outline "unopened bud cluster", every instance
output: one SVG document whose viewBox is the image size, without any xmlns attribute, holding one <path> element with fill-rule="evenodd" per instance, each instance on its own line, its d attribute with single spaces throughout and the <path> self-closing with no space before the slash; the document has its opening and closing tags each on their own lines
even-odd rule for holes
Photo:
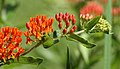
<svg viewBox="0 0 120 69">
<path fill-rule="evenodd" d="M 89 20 L 93 18 L 93 15 L 91 15 L 87 13 L 88 14 L 80 14 L 80 18 L 84 19 L 85 20 Z"/>
<path fill-rule="evenodd" d="M 64 15 L 61 11 L 59 14 L 58 12 L 55 16 L 55 17 L 58 22 L 58 26 L 60 30 L 61 29 L 63 33 L 63 34 L 72 33 L 77 29 L 77 26 L 75 26 L 76 20 L 75 16 L 73 14 L 69 14 L 67 11 Z M 63 26 L 63 21 L 65 24 L 65 29 Z M 70 30 L 67 29 L 70 28 Z"/>
<path fill-rule="evenodd" d="M 111 26 L 108 21 L 101 18 L 100 18 L 99 22 L 95 25 L 94 30 L 94 31 L 98 32 L 102 32 L 109 33 L 111 29 Z"/>
<path fill-rule="evenodd" d="M 87 22 L 94 18 L 95 17 L 91 14 L 87 13 L 88 14 L 84 13 L 85 14 L 81 13 L 79 17 L 80 17 L 80 24 L 83 30 L 87 24 Z"/>
</svg>

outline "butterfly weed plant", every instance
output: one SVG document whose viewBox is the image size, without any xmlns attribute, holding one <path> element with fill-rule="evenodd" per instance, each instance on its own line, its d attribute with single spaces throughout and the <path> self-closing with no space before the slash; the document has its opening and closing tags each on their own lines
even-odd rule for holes
<svg viewBox="0 0 120 69">
<path fill-rule="evenodd" d="M 31 57 L 25 57 L 25 55 L 32 51 L 36 48 L 40 46 L 42 46 L 47 49 L 53 46 L 54 44 L 59 43 L 60 39 L 64 37 L 67 39 L 65 40 L 71 41 L 72 39 L 73 43 L 75 41 L 82 43 L 83 45 L 84 46 L 88 48 L 92 48 L 96 46 L 94 43 L 89 42 L 89 40 L 85 39 L 79 35 L 83 33 L 89 33 L 87 34 L 101 32 L 109 34 L 111 29 L 111 27 L 108 22 L 108 21 L 103 18 L 102 17 L 101 15 L 97 16 L 91 15 L 93 14 L 85 13 L 81 13 L 80 16 L 80 26 L 77 26 L 76 23 L 76 18 L 74 14 L 71 14 L 67 12 L 65 13 L 60 12 L 60 13 L 55 14 L 55 17 L 50 17 L 49 19 L 46 15 L 42 16 L 37 15 L 36 17 L 30 17 L 30 19 L 27 23 L 26 21 L 26 31 L 19 30 L 17 27 L 13 27 L 7 26 L 0 28 L 0 66 L 6 65 L 7 64 L 16 63 L 29 64 L 33 64 L 38 65 L 43 62 L 43 59 L 39 58 Z M 21 46 L 23 38 L 21 37 L 23 34 L 25 38 L 26 36 L 26 44 L 30 44 L 31 46 L 32 47 L 27 50 L 26 50 Z M 58 29 L 55 29 L 52 27 L 55 20 L 57 21 L 57 23 Z M 81 30 L 76 29 L 79 27 L 81 27 Z M 31 43 L 36 43 L 35 45 Z"/>
</svg>

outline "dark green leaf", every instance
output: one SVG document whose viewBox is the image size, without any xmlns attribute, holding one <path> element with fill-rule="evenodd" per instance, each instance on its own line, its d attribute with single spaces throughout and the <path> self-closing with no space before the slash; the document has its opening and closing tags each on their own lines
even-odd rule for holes
<svg viewBox="0 0 120 69">
<path fill-rule="evenodd" d="M 101 17 L 99 16 L 91 20 L 87 23 L 86 30 L 87 32 L 93 28 L 98 22 Z"/>
<path fill-rule="evenodd" d="M 27 57 L 20 57 L 17 59 L 15 59 L 10 62 L 15 63 L 27 64 L 31 64 L 40 65 L 38 64 L 42 63 L 43 59 L 39 58 Z"/>
<path fill-rule="evenodd" d="M 43 61 L 43 59 L 39 58 L 27 57 L 20 57 L 17 59 L 11 59 L 7 60 L 7 62 L 6 63 L 2 62 L 1 61 L 0 66 L 8 64 L 14 63 L 27 64 L 31 64 L 38 65 L 42 63 Z"/>
<path fill-rule="evenodd" d="M 61 31 L 57 30 L 53 32 L 53 38 L 59 38 L 60 34 L 59 36 L 60 32 Z M 55 41 L 54 39 L 54 44 L 58 43 L 60 40 L 61 39 L 56 39 Z"/>
<path fill-rule="evenodd" d="M 83 44 L 85 45 L 82 45 L 88 48 L 91 48 L 97 45 L 94 45 L 96 44 L 90 43 L 88 41 L 81 37 L 75 34 L 70 34 L 70 36 L 69 37 L 74 39 L 82 43 Z"/>
<path fill-rule="evenodd" d="M 70 41 L 76 41 L 74 39 L 68 36 L 66 36 L 66 39 Z"/>
</svg>

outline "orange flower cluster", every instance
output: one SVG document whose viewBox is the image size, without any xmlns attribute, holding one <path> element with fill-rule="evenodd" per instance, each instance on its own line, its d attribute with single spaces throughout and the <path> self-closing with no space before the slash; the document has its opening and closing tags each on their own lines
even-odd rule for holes
<svg viewBox="0 0 120 69">
<path fill-rule="evenodd" d="M 18 29 L 18 28 L 4 27 L 0 29 L 0 60 L 4 60 L 2 61 L 6 62 L 6 60 L 12 58 L 13 59 L 19 57 L 20 54 L 24 52 L 24 49 L 23 48 L 19 46 L 22 40 L 22 36 L 21 38 L 22 34 L 23 33 L 19 30 Z"/>
<path fill-rule="evenodd" d="M 30 17 L 30 21 L 26 23 L 26 28 L 27 26 L 28 31 L 24 32 L 24 36 L 25 35 L 27 40 L 26 43 L 27 44 L 33 41 L 35 41 L 31 39 L 30 36 L 34 36 L 37 40 L 38 38 L 40 41 L 42 36 L 43 38 L 44 34 L 48 34 L 48 33 L 53 31 L 52 25 L 54 21 L 54 19 L 52 18 L 47 19 L 46 16 L 43 16 L 39 17 L 41 16 L 36 16 L 36 18 L 32 17 L 31 19 Z"/>
<path fill-rule="evenodd" d="M 98 16 L 102 14 L 103 14 L 103 9 L 101 5 L 96 2 L 88 2 L 87 5 L 86 5 L 81 9 L 80 10 L 80 14 L 84 14 L 82 15 L 86 14 L 89 14 L 94 16 Z"/>
</svg>

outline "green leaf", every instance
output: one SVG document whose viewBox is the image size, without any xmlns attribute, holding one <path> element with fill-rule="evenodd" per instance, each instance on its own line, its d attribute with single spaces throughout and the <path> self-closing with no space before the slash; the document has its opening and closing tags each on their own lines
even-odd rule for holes
<svg viewBox="0 0 120 69">
<path fill-rule="evenodd" d="M 43 61 L 43 59 L 39 58 L 27 57 L 20 57 L 17 59 L 11 59 L 7 60 L 7 62 L 6 63 L 2 62 L 1 61 L 0 66 L 8 64 L 14 63 L 27 64 L 31 64 L 38 65 L 42 63 Z"/>
<path fill-rule="evenodd" d="M 99 16 L 93 19 L 88 22 L 86 27 L 85 27 L 87 32 L 93 28 L 98 22 L 101 17 Z"/>
<path fill-rule="evenodd" d="M 55 30 L 53 33 L 53 38 L 54 38 L 57 40 L 54 40 L 54 44 L 58 43 L 60 40 L 61 39 L 56 39 L 57 38 L 59 38 L 60 34 L 59 36 L 60 32 L 59 30 Z"/>
<path fill-rule="evenodd" d="M 88 41 L 81 37 L 75 34 L 70 34 L 69 37 L 74 39 L 82 43 L 83 44 L 85 45 L 82 45 L 88 48 L 91 48 L 97 45 L 94 45 L 96 44 L 90 43 Z"/>
<path fill-rule="evenodd" d="M 46 39 L 44 43 L 43 42 L 43 47 L 46 48 L 47 48 L 51 47 L 54 43 L 54 42 L 53 38 L 49 37 L 47 38 Z"/>
<path fill-rule="evenodd" d="M 67 47 L 67 58 L 66 69 L 70 69 L 70 58 L 69 51 L 69 47 Z"/>
<path fill-rule="evenodd" d="M 89 64 L 89 49 L 85 47 L 80 43 L 79 42 L 79 47 L 81 54 L 82 55 L 84 60 L 86 63 L 87 64 Z"/>
<path fill-rule="evenodd" d="M 17 59 L 15 59 L 10 62 L 15 63 L 27 64 L 31 64 L 40 65 L 38 64 L 42 63 L 43 59 L 30 57 L 20 57 Z"/>
<path fill-rule="evenodd" d="M 74 39 L 68 36 L 66 36 L 66 39 L 70 41 L 76 41 Z"/>
</svg>

